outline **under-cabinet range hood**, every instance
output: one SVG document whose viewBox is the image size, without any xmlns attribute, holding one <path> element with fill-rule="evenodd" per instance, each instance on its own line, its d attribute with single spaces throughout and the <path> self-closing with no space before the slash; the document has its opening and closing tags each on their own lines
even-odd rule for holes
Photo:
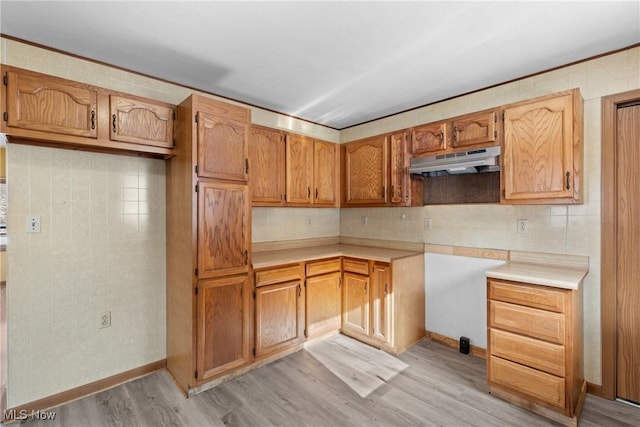
<svg viewBox="0 0 640 427">
<path fill-rule="evenodd" d="M 450 174 L 475 173 L 486 171 L 495 171 L 499 170 L 498 156 L 500 155 L 500 146 L 491 147 L 438 155 L 411 159 L 410 168 L 410 173 L 421 174 L 431 172 L 438 172 L 445 171 Z"/>
</svg>

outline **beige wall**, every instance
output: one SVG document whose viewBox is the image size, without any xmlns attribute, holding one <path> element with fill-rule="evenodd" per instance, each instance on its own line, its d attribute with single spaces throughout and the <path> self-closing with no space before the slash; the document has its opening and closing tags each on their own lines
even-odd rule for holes
<svg viewBox="0 0 640 427">
<path fill-rule="evenodd" d="M 575 87 L 579 87 L 584 98 L 584 175 L 585 201 L 583 205 L 569 206 L 517 206 L 483 205 L 430 206 L 419 208 L 357 209 L 341 209 L 340 234 L 346 236 L 405 240 L 441 244 L 504 249 L 509 249 L 590 256 L 590 270 L 584 285 L 585 376 L 589 382 L 601 384 L 600 311 L 601 131 L 601 97 L 607 95 L 640 88 L 640 47 L 611 55 L 466 96 L 342 131 L 341 136 L 343 142 L 505 104 Z M 516 219 L 529 219 L 529 234 L 516 234 Z M 432 218 L 432 230 L 424 230 L 424 218 Z M 368 216 L 368 228 L 361 225 L 361 216 Z M 407 220 L 401 220 L 401 212 L 407 213 Z"/>
</svg>

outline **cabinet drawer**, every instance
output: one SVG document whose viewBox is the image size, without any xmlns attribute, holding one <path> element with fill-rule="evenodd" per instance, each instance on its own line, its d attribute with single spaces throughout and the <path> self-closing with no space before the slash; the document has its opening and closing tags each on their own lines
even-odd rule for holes
<svg viewBox="0 0 640 427">
<path fill-rule="evenodd" d="M 491 279 L 489 282 L 489 299 L 513 303 L 560 313 L 564 312 L 565 308 L 565 295 L 566 291 L 559 289 L 535 285 L 529 285 L 498 281 Z"/>
<path fill-rule="evenodd" d="M 497 301 L 490 301 L 489 314 L 489 326 L 493 328 L 497 328 L 541 339 L 559 344 L 564 344 L 565 334 L 565 319 L 564 315 Z"/>
<path fill-rule="evenodd" d="M 338 271 L 340 271 L 340 261 L 339 257 L 334 259 L 324 260 L 306 263 L 306 275 L 307 277 Z"/>
<path fill-rule="evenodd" d="M 369 266 L 368 261 L 364 260 L 353 259 L 345 258 L 343 261 L 343 269 L 344 271 L 367 275 L 369 274 Z"/>
<path fill-rule="evenodd" d="M 561 377 L 565 377 L 565 347 L 561 345 L 553 344 L 543 341 L 494 329 L 489 329 L 491 354 L 506 359 Z"/>
<path fill-rule="evenodd" d="M 255 272 L 255 285 L 256 287 L 289 281 L 300 280 L 302 276 L 302 270 L 298 264 L 258 271 Z"/>
<path fill-rule="evenodd" d="M 561 378 L 524 366 L 494 356 L 490 356 L 489 367 L 489 382 L 512 390 L 537 400 L 559 408 L 564 408 L 565 404 L 565 380 Z"/>
</svg>

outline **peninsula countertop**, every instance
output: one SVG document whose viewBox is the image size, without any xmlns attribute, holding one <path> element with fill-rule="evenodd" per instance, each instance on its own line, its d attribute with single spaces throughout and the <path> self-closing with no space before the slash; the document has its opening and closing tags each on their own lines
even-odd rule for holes
<svg viewBox="0 0 640 427">
<path fill-rule="evenodd" d="M 402 250 L 377 247 L 340 244 L 334 244 L 330 245 L 315 246 L 291 249 L 284 249 L 252 253 L 253 265 L 254 269 L 266 268 L 280 265 L 343 256 L 370 260 L 384 262 L 390 262 L 396 259 L 419 255 L 423 255 L 423 252 Z"/>
</svg>

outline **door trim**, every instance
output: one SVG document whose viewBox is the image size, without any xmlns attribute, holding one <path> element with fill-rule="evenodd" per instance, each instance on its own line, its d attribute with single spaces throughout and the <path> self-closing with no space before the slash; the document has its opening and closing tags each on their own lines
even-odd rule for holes
<svg viewBox="0 0 640 427">
<path fill-rule="evenodd" d="M 616 152 L 617 122 L 617 110 L 620 105 L 640 100 L 640 89 L 602 97 L 602 172 L 601 183 L 602 187 L 601 216 L 601 339 L 602 363 L 602 381 L 601 396 L 612 400 L 616 398 L 617 340 L 616 336 L 617 326 L 617 303 L 616 299 L 617 277 L 616 269 L 617 225 Z"/>
</svg>

